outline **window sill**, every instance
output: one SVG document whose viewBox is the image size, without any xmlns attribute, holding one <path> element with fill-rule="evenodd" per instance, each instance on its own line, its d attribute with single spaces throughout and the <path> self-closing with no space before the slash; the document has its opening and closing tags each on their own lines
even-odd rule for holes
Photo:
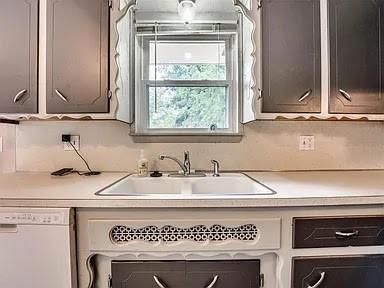
<svg viewBox="0 0 384 288">
<path fill-rule="evenodd" d="M 237 143 L 241 142 L 244 133 L 238 133 L 230 134 L 226 133 L 202 134 L 150 134 L 130 133 L 133 138 L 134 142 L 139 143 Z"/>
</svg>

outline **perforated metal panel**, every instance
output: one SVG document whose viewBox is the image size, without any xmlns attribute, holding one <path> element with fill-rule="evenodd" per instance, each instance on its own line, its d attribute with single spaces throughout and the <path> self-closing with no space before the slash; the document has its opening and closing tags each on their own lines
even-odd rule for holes
<svg viewBox="0 0 384 288">
<path fill-rule="evenodd" d="M 122 225 L 114 226 L 110 232 L 110 238 L 113 243 L 118 244 L 128 243 L 133 241 L 156 242 L 167 242 L 190 241 L 200 242 L 209 241 L 216 241 L 214 242 L 231 240 L 246 241 L 253 241 L 257 240 L 258 232 L 256 225 L 252 224 L 248 224 L 236 227 L 228 227 L 217 224 L 212 226 L 198 225 L 187 228 L 181 228 L 169 225 L 160 227 L 154 226 L 148 226 L 138 229 Z"/>
</svg>

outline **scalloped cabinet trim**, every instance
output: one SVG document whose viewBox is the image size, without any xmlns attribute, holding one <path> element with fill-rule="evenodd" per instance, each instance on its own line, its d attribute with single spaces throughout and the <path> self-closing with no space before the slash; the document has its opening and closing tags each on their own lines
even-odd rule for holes
<svg viewBox="0 0 384 288">
<path fill-rule="evenodd" d="M 236 220 L 222 219 L 214 221 L 199 221 L 189 220 L 177 221 L 173 220 L 149 221 L 132 221 L 126 220 L 122 221 L 112 220 L 89 220 L 90 246 L 90 250 L 94 252 L 106 251 L 115 252 L 152 251 L 172 252 L 181 251 L 228 251 L 233 250 L 240 251 L 252 249 L 280 249 L 280 240 L 281 218 L 260 218 L 262 219 Z"/>
</svg>

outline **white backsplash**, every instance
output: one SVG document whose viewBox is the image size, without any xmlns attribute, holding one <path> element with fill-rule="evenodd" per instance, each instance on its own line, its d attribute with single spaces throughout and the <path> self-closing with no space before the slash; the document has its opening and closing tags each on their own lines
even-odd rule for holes
<svg viewBox="0 0 384 288">
<path fill-rule="evenodd" d="M 0 136 L 2 143 L 0 143 L 2 146 L 2 153 L 0 150 L 0 173 L 10 173 L 15 171 L 16 165 L 16 159 L 15 155 L 16 151 L 16 136 L 15 138 L 16 130 L 15 125 L 0 124 Z"/>
<path fill-rule="evenodd" d="M 61 133 L 68 133 L 81 136 L 80 144 L 82 153 L 89 161 L 93 169 L 105 171 L 135 171 L 140 148 L 145 150 L 145 155 L 150 161 L 150 169 L 176 169 L 175 164 L 169 161 L 157 161 L 158 154 L 166 154 L 181 157 L 184 150 L 190 150 L 193 169 L 211 169 L 210 159 L 216 159 L 220 161 L 222 169 L 261 170 L 306 170 L 329 169 L 384 169 L 384 123 L 376 122 L 326 122 L 314 121 L 310 122 L 266 121 L 250 123 L 245 128 L 245 136 L 240 143 L 147 143 L 143 144 L 135 143 L 129 135 L 129 126 L 123 123 L 112 121 L 83 122 L 79 121 L 49 122 L 36 122 L 32 121 L 23 123 L 16 128 L 17 148 L 17 171 L 50 171 L 64 167 L 73 167 L 84 170 L 84 166 L 74 152 L 67 152 L 63 151 L 61 140 Z M 299 135 L 315 135 L 315 151 L 299 151 Z"/>
</svg>

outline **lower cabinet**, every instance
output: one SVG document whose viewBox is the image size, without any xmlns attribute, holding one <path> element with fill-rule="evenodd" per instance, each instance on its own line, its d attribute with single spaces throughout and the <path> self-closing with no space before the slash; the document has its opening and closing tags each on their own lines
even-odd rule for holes
<svg viewBox="0 0 384 288">
<path fill-rule="evenodd" d="M 216 262 L 187 262 L 186 267 L 186 287 L 189 288 L 205 287 L 220 288 L 252 288 L 259 287 L 260 279 L 260 265 L 259 261 L 220 261 Z"/>
<path fill-rule="evenodd" d="M 366 256 L 355 256 L 351 257 L 347 256 L 329 257 L 302 257 L 293 259 L 293 279 L 292 288 L 365 288 L 373 288 L 384 287 L 384 255 L 368 255 Z"/>
<path fill-rule="evenodd" d="M 260 288 L 260 261 L 256 260 L 250 261 L 159 261 L 155 262 L 151 261 L 136 262 L 128 261 L 112 261 L 112 288 L 142 288 L 146 287 L 150 288 L 154 287 L 161 288 L 195 288 L 199 287 L 204 288 Z"/>
<path fill-rule="evenodd" d="M 185 263 L 177 261 L 157 262 L 128 262 L 112 261 L 112 287 L 117 288 L 132 288 L 159 287 L 157 288 L 166 287 L 185 287 Z"/>
</svg>

